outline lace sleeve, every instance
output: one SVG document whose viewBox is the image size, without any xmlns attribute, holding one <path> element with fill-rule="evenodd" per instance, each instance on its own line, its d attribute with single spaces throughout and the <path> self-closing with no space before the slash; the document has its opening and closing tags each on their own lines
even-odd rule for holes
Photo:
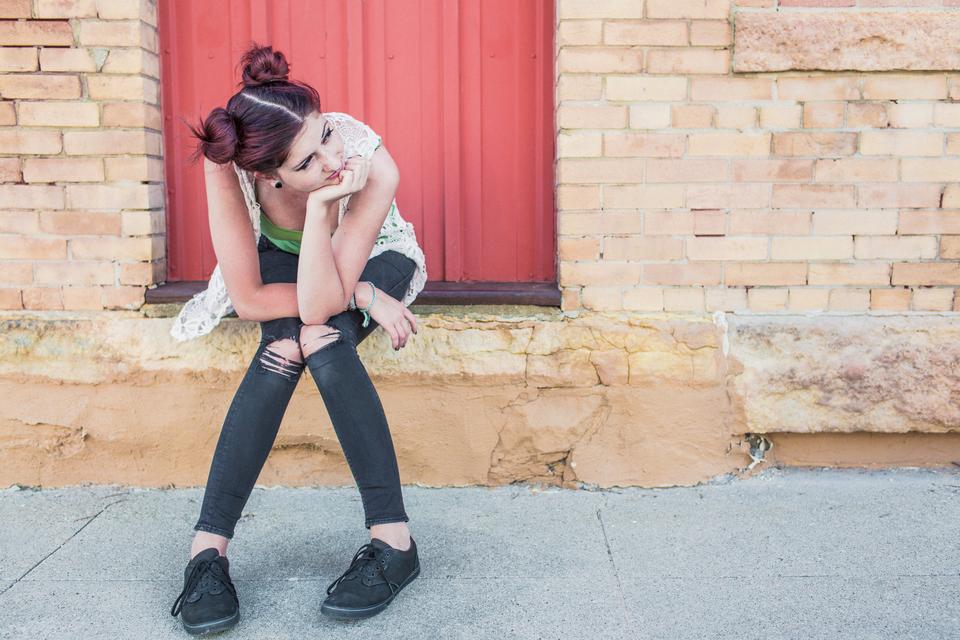
<svg viewBox="0 0 960 640">
<path fill-rule="evenodd" d="M 360 155 L 365 158 L 370 158 L 375 150 L 380 146 L 382 139 L 371 127 L 347 114 L 340 112 L 327 112 L 323 114 L 328 118 L 344 140 L 344 158 L 356 155 Z M 342 221 L 351 195 L 340 199 L 339 206 L 339 217 Z"/>
</svg>

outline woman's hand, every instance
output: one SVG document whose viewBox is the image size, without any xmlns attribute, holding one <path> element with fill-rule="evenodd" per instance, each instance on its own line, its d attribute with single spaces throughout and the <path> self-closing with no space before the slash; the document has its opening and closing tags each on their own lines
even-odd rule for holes
<svg viewBox="0 0 960 640">
<path fill-rule="evenodd" d="M 376 289 L 376 297 L 368 312 L 371 318 L 384 328 L 390 336 L 394 350 L 404 347 L 411 332 L 417 333 L 416 317 L 402 302 L 390 296 L 380 289 Z M 358 307 L 368 306 L 358 301 Z M 370 285 L 362 285 L 369 291 Z"/>
<path fill-rule="evenodd" d="M 307 212 L 313 211 L 324 211 L 330 203 L 357 192 L 361 190 L 366 184 L 371 164 L 371 160 L 360 155 L 348 157 L 344 167 L 338 177 L 338 182 L 323 186 L 310 192 L 307 202 Z"/>
</svg>

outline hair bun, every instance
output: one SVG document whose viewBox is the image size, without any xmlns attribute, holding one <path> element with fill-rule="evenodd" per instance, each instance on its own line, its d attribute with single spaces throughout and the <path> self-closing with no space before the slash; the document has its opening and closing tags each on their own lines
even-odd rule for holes
<svg viewBox="0 0 960 640">
<path fill-rule="evenodd" d="M 273 50 L 272 45 L 262 46 L 254 44 L 243 56 L 240 63 L 243 67 L 242 78 L 244 86 L 259 86 L 270 82 L 283 81 L 289 81 L 289 64 L 282 52 Z"/>
</svg>

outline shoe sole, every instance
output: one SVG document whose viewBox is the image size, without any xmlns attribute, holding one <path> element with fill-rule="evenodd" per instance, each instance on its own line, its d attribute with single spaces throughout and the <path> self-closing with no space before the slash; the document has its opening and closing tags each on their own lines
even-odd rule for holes
<svg viewBox="0 0 960 640">
<path fill-rule="evenodd" d="M 191 624 L 181 620 L 184 629 L 191 635 L 203 635 L 220 632 L 234 627 L 238 623 L 240 616 L 239 610 L 232 615 L 226 618 L 203 623 Z"/>
<path fill-rule="evenodd" d="M 399 586 L 396 592 L 383 602 L 366 608 L 343 608 L 325 604 L 321 604 L 321 613 L 331 618 L 341 620 L 351 620 L 360 619 L 372 616 L 380 612 L 387 607 L 400 592 L 406 586 L 420 574 L 420 565 L 418 563 L 414 570 Z"/>
</svg>

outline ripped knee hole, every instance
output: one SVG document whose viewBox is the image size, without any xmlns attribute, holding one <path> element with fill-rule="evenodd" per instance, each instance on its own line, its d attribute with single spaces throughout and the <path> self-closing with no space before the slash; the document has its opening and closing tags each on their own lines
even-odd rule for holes
<svg viewBox="0 0 960 640">
<path fill-rule="evenodd" d="M 304 357 L 308 356 L 324 347 L 337 341 L 341 335 L 338 329 L 325 325 L 305 325 L 301 327 L 300 342 L 301 351 Z"/>
<path fill-rule="evenodd" d="M 269 371 L 280 374 L 288 379 L 293 379 L 299 374 L 303 367 L 303 357 L 298 342 L 293 338 L 284 338 L 270 343 L 263 351 L 260 357 L 260 364 Z"/>
</svg>

